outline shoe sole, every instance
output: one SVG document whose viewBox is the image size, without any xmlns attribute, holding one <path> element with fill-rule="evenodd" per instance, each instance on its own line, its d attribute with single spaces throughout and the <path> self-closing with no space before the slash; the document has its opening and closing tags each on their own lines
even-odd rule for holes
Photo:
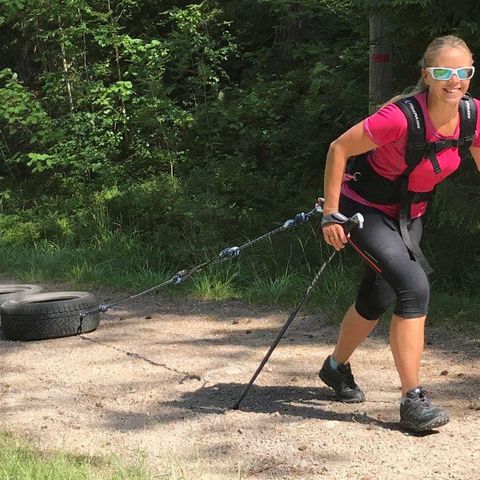
<svg viewBox="0 0 480 480">
<path fill-rule="evenodd" d="M 361 398 L 345 399 L 337 395 L 334 385 L 329 380 L 325 375 L 323 375 L 321 370 L 320 369 L 319 376 L 319 377 L 324 383 L 335 391 L 335 396 L 336 400 L 342 403 L 361 403 L 365 402 L 365 397 Z"/>
<path fill-rule="evenodd" d="M 351 404 L 357 403 L 361 403 L 365 402 L 365 398 L 353 399 L 345 399 L 339 398 L 336 394 L 335 396 L 336 400 L 342 403 Z"/>
<path fill-rule="evenodd" d="M 449 422 L 449 418 L 447 416 L 443 417 L 435 418 L 429 421 L 419 425 L 413 424 L 409 422 L 400 421 L 400 426 L 403 428 L 415 431 L 416 432 L 423 432 L 435 429 L 445 425 Z"/>
</svg>

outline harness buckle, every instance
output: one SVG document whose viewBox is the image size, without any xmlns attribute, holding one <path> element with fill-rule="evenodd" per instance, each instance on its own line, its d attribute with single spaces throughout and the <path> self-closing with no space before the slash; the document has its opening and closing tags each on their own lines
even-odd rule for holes
<svg viewBox="0 0 480 480">
<path fill-rule="evenodd" d="M 443 138 L 429 144 L 432 145 L 436 148 L 438 146 L 440 148 L 441 148 L 447 143 L 447 139 Z"/>
<path fill-rule="evenodd" d="M 352 174 L 348 173 L 345 173 L 343 179 L 344 182 L 347 182 L 352 180 L 356 182 L 357 181 L 359 180 L 362 174 L 360 173 L 362 172 L 357 171 Z"/>
</svg>

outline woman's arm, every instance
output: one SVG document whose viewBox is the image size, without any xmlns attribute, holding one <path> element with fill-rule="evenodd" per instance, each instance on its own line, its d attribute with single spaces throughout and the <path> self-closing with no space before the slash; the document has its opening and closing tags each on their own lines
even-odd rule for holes
<svg viewBox="0 0 480 480">
<path fill-rule="evenodd" d="M 363 121 L 352 127 L 331 143 L 327 155 L 324 179 L 324 213 L 327 214 L 339 211 L 339 202 L 341 186 L 346 165 L 348 158 L 364 153 L 377 147 L 364 132 Z M 331 222 L 323 227 L 323 232 L 326 242 L 339 250 L 346 244 L 347 239 L 341 226 Z"/>
<path fill-rule="evenodd" d="M 331 143 L 327 154 L 324 181 L 324 192 L 325 200 L 324 209 L 325 213 L 338 212 L 338 208 L 341 185 L 346 165 L 348 158 L 364 153 L 377 147 L 364 132 L 363 121 L 352 127 Z"/>
</svg>

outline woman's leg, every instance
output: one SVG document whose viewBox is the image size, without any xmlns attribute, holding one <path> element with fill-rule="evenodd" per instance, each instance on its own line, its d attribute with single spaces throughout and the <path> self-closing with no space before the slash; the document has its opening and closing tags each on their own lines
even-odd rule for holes
<svg viewBox="0 0 480 480">
<path fill-rule="evenodd" d="M 390 345 L 396 368 L 400 378 L 402 390 L 402 396 L 405 396 L 408 391 L 419 386 L 420 382 L 419 377 L 420 362 L 423 351 L 424 343 L 424 334 L 425 316 L 414 318 L 403 318 L 393 314 L 390 327 Z"/>
<path fill-rule="evenodd" d="M 423 349 L 423 330 L 429 295 L 429 285 L 428 280 L 421 266 L 412 258 L 401 237 L 397 223 L 377 210 L 365 209 L 358 205 L 352 205 L 344 204 L 347 209 L 360 209 L 365 218 L 364 229 L 354 229 L 351 235 L 352 242 L 372 261 L 377 265 L 382 273 L 377 273 L 371 268 L 367 268 L 358 293 L 355 305 L 349 309 L 342 323 L 338 340 L 333 355 L 332 367 L 339 363 L 346 363 L 355 350 L 371 332 L 378 320 L 396 297 L 397 303 L 391 326 L 391 342 L 393 354 L 404 392 L 417 386 L 420 360 Z M 412 236 L 419 241 L 422 233 L 421 220 L 415 220 L 412 226 Z M 347 210 L 347 215 L 353 213 Z"/>
<path fill-rule="evenodd" d="M 343 394 L 355 399 L 346 401 L 361 401 L 363 394 L 354 381 L 348 364 L 341 364 L 335 369 L 336 359 L 340 362 L 347 358 L 371 331 L 355 314 L 374 324 L 381 314 L 386 310 L 386 306 L 393 295 L 397 300 L 390 328 L 390 340 L 392 353 L 401 382 L 403 395 L 400 408 L 400 422 L 403 427 L 419 431 L 429 430 L 443 425 L 448 422 L 448 416 L 445 411 L 427 401 L 423 390 L 419 385 L 419 369 L 424 343 L 424 328 L 429 299 L 429 282 L 424 270 L 412 257 L 400 235 L 398 223 L 377 210 L 369 209 L 350 201 L 344 201 L 340 210 L 349 217 L 357 210 L 365 216 L 364 229 L 356 229 L 351 232 L 351 240 L 365 255 L 379 267 L 381 275 L 376 274 L 372 270 L 366 274 L 359 290 L 354 311 L 350 309 L 342 323 L 341 331 L 335 351 L 339 358 L 333 357 L 333 363 L 327 358 L 319 375 L 326 383 L 334 388 L 338 399 L 342 399 Z M 418 242 L 422 234 L 422 219 L 415 219 L 412 223 L 411 234 Z"/>
<path fill-rule="evenodd" d="M 419 367 L 424 345 L 424 332 L 425 316 L 414 318 L 404 318 L 395 314 L 391 320 L 390 333 L 390 344 L 395 363 L 402 384 L 402 397 L 400 405 L 400 425 L 404 428 L 420 432 L 428 431 L 442 426 L 449 422 L 448 413 L 441 408 L 431 404 L 426 397 L 423 389 L 419 384 Z"/>
<path fill-rule="evenodd" d="M 339 363 L 346 363 L 352 354 L 356 349 L 368 336 L 377 324 L 380 317 L 387 309 L 395 299 L 395 294 L 390 286 L 386 283 L 384 279 L 371 268 L 367 266 L 358 292 L 355 304 L 350 307 L 345 316 L 341 324 L 340 332 L 335 349 L 332 355 L 335 361 Z"/>
<path fill-rule="evenodd" d="M 378 320 L 367 320 L 358 313 L 354 305 L 352 305 L 346 313 L 341 324 L 340 332 L 334 351 L 332 355 L 335 362 L 345 364 L 356 349 L 368 336 L 377 324 Z"/>
<path fill-rule="evenodd" d="M 337 400 L 346 403 L 357 403 L 365 401 L 365 395 L 355 382 L 351 370 L 348 360 L 357 347 L 358 347 L 374 328 L 377 322 L 365 319 L 358 312 L 353 304 L 348 310 L 343 319 L 341 324 L 340 333 L 333 354 L 328 356 L 325 360 L 321 369 L 319 375 L 323 382 L 334 389 Z"/>
<path fill-rule="evenodd" d="M 372 270 L 368 267 L 361 285 L 356 303 L 349 308 L 341 324 L 340 333 L 333 354 L 327 357 L 319 373 L 320 378 L 328 385 L 334 389 L 337 400 L 348 403 L 356 403 L 365 401 L 365 395 L 355 382 L 348 361 L 351 355 L 370 333 L 377 323 L 379 317 L 387 308 L 393 294 L 390 287 Z M 365 296 L 366 292 L 374 297 L 371 303 Z M 369 308 L 364 308 L 367 303 Z"/>
<path fill-rule="evenodd" d="M 395 363 L 401 382 L 403 396 L 409 390 L 419 385 L 419 368 L 424 346 L 424 329 L 426 316 L 408 319 L 393 315 L 390 327 L 390 344 Z M 378 320 L 367 320 L 358 313 L 353 304 L 347 312 L 341 324 L 339 336 L 332 356 L 336 363 L 346 363 L 356 349 L 368 336 L 377 324 Z"/>
</svg>

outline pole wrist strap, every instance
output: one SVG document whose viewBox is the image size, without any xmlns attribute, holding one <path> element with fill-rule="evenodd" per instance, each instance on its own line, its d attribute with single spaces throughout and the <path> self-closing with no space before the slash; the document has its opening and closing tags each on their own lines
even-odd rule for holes
<svg viewBox="0 0 480 480">
<path fill-rule="evenodd" d="M 349 219 L 344 215 L 339 212 L 334 212 L 329 214 L 323 215 L 321 222 L 321 227 L 325 226 L 326 224 L 333 223 L 344 225 Z"/>
</svg>

